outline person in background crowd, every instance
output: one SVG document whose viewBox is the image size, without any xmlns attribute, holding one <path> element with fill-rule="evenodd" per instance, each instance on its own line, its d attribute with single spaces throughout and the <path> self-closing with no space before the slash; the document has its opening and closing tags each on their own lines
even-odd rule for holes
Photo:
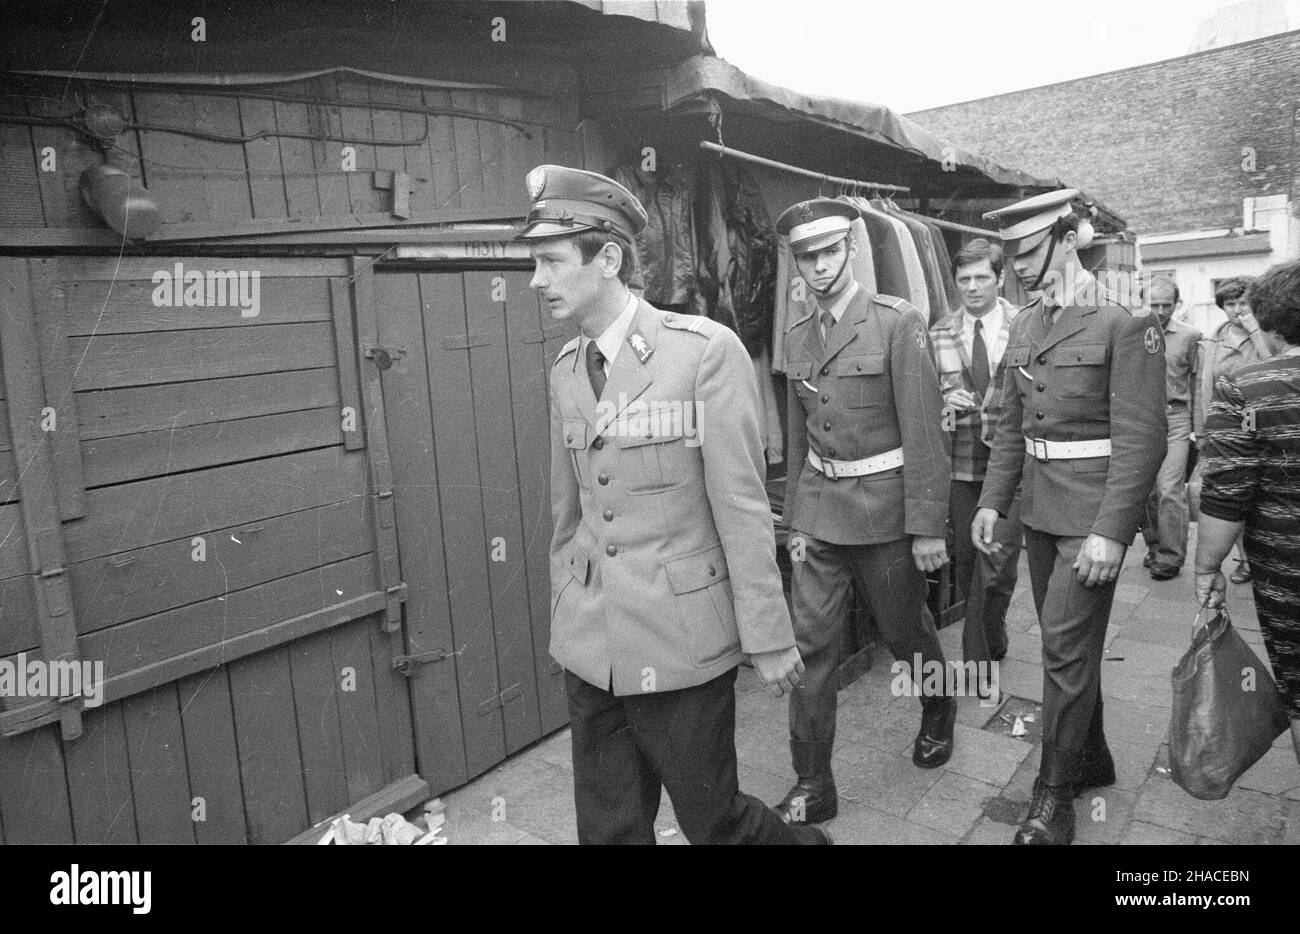
<svg viewBox="0 0 1300 934">
<path fill-rule="evenodd" d="M 926 574 L 945 564 L 949 485 L 949 440 L 941 429 L 943 401 L 931 356 L 925 320 L 914 306 L 900 298 L 867 292 L 847 273 L 853 252 L 860 248 L 849 231 L 859 209 L 845 202 L 821 198 L 793 205 L 778 218 L 777 234 L 787 236 L 801 276 L 816 296 L 816 307 L 792 324 L 785 339 L 789 414 L 789 470 L 783 515 L 791 528 L 792 588 L 795 632 L 806 669 L 790 703 L 791 752 L 797 781 L 777 807 L 791 822 L 828 820 L 837 813 L 837 795 L 831 765 L 836 726 L 839 650 L 855 581 L 895 659 L 907 665 L 921 693 L 922 723 L 913 745 L 913 763 L 921 768 L 935 768 L 952 755 L 956 704 L 943 685 L 938 693 L 914 666 L 918 657 L 924 670 L 947 670 L 933 621 L 926 612 Z"/>
<path fill-rule="evenodd" d="M 1192 415 L 1196 400 L 1200 331 L 1173 319 L 1181 304 L 1178 286 L 1168 278 L 1157 278 L 1144 288 L 1147 309 L 1160 320 L 1165 341 L 1166 380 L 1167 451 L 1147 504 L 1142 532 L 1147 548 L 1144 564 L 1153 579 L 1163 581 L 1178 576 L 1186 556 L 1189 517 L 1185 485 Z"/>
<path fill-rule="evenodd" d="M 779 694 L 794 689 L 802 669 L 773 547 L 774 529 L 765 490 L 756 378 L 742 343 L 734 333 L 705 317 L 660 312 L 626 288 L 635 265 L 632 240 L 647 222 L 644 208 L 630 192 L 604 175 L 547 164 L 531 170 L 525 181 L 533 204 L 522 232 L 535 265 L 532 283 L 554 320 L 576 322 L 582 333 L 564 346 L 550 371 L 552 517 L 551 569 L 552 599 L 551 654 L 563 666 L 571 721 L 575 803 L 580 843 L 653 844 L 662 788 L 666 787 L 683 830 L 692 843 L 829 844 L 830 836 L 818 828 L 791 827 L 757 799 L 739 791 L 734 740 L 736 668 L 747 652 L 763 681 Z M 694 422 L 645 415 L 645 411 L 694 412 Z"/>
<path fill-rule="evenodd" d="M 1215 294 L 1215 302 L 1229 318 L 1214 333 L 1204 336 L 1201 353 L 1201 376 L 1198 391 L 1198 404 L 1193 411 L 1193 431 L 1197 439 L 1198 452 L 1203 446 L 1204 425 L 1217 378 L 1231 373 L 1242 366 L 1267 359 L 1273 353 L 1251 311 L 1246 295 L 1252 277 L 1235 277 L 1220 284 Z M 1233 583 L 1244 584 L 1251 580 L 1251 571 L 1242 542 L 1237 541 L 1238 564 L 1230 578 Z M 1200 489 L 1202 472 L 1199 468 L 1189 485 L 1194 497 Z"/>
<path fill-rule="evenodd" d="M 1076 251 L 1078 221 L 1069 204 L 1079 191 L 1064 188 L 985 214 L 1000 219 L 1006 252 L 1028 292 L 1041 294 L 1014 319 L 1004 357 L 1008 375 L 990 461 L 971 533 L 974 546 L 985 554 L 997 552 L 996 521 L 1008 515 L 1019 485 L 1032 590 L 1042 632 L 1043 671 L 1042 756 L 1029 810 L 1013 841 L 1021 845 L 1065 845 L 1074 837 L 1073 799 L 1078 789 L 1114 783 L 1114 764 L 1103 734 L 1101 660 L 1115 586 L 1127 547 L 1139 530 L 1144 505 L 1166 450 L 1164 341 L 1155 318 L 1136 317 L 1106 294 L 1082 266 Z"/>
<path fill-rule="evenodd" d="M 1271 359 L 1243 365 L 1218 378 L 1205 427 L 1203 482 L 1194 569 L 1197 603 L 1222 606 L 1227 584 L 1220 568 L 1234 541 L 1242 534 L 1252 570 L 1255 605 L 1270 663 L 1290 721 L 1292 741 L 1300 764 L 1300 468 L 1300 298 L 1300 261 L 1273 267 L 1249 286 L 1248 301 L 1271 350 Z"/>
<path fill-rule="evenodd" d="M 1001 548 L 993 553 L 977 552 L 969 536 L 989 459 L 990 447 L 1000 414 L 1004 371 L 1003 359 L 1011 324 L 1019 309 L 997 294 L 1005 281 L 1003 248 L 980 237 L 967 243 L 951 260 L 962 306 L 930 328 L 941 389 L 952 422 L 952 468 L 950 523 L 954 531 L 954 574 L 965 599 L 963 661 L 998 662 L 1007 651 L 1006 613 L 1015 589 L 1023 533 L 1019 497 L 1014 497 L 1005 519 L 998 518 L 994 535 Z M 987 683 L 979 685 L 980 696 L 989 696 L 992 688 Z"/>
</svg>

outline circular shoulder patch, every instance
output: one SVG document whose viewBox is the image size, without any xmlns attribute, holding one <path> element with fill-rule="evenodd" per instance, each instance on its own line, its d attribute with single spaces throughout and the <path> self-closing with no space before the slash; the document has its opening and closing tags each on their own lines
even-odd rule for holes
<svg viewBox="0 0 1300 934">
<path fill-rule="evenodd" d="M 1148 327 L 1144 335 L 1144 345 L 1146 352 L 1153 355 L 1158 353 L 1161 349 L 1162 343 L 1160 335 L 1155 326 Z"/>
<path fill-rule="evenodd" d="M 915 340 L 919 349 L 923 350 L 927 350 L 927 332 L 922 326 L 918 325 L 915 329 Z"/>
</svg>

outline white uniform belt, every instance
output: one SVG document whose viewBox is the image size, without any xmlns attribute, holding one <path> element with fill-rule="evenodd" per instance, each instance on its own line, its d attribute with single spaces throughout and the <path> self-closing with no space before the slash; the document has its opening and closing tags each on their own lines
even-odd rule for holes
<svg viewBox="0 0 1300 934">
<path fill-rule="evenodd" d="M 904 461 L 902 447 L 879 455 L 851 461 L 842 461 L 822 458 L 810 448 L 807 453 L 807 459 L 812 466 L 829 478 L 834 479 L 841 477 L 854 477 L 874 474 L 902 466 Z"/>
<path fill-rule="evenodd" d="M 1039 461 L 1109 457 L 1112 449 L 1110 439 L 1101 439 L 1088 441 L 1060 442 L 1025 437 L 1025 451 Z"/>
</svg>

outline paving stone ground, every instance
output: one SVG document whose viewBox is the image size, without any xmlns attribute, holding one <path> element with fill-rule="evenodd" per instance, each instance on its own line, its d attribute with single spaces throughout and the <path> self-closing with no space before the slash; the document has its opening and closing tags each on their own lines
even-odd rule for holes
<svg viewBox="0 0 1300 934">
<path fill-rule="evenodd" d="M 1142 547 L 1130 549 L 1117 591 L 1102 676 L 1106 730 L 1117 767 L 1117 784 L 1107 789 L 1089 789 L 1076 801 L 1077 845 L 1144 844 L 1300 844 L 1300 769 L 1286 733 L 1222 801 L 1194 800 L 1169 778 L 1166 736 L 1170 713 L 1170 671 L 1188 645 L 1194 610 L 1190 561 L 1180 576 L 1168 582 L 1154 582 L 1141 566 Z M 1009 844 L 1031 794 L 1041 749 L 1038 745 L 982 728 L 999 713 L 972 697 L 960 699 L 955 754 L 944 767 L 926 771 L 912 766 L 909 753 L 920 715 L 917 700 L 891 694 L 888 651 L 882 647 L 869 672 L 841 693 L 834 767 L 841 798 L 839 816 L 827 824 L 840 844 Z M 452 844 L 576 844 L 569 732 L 566 728 L 539 742 L 466 786 L 441 796 L 447 812 L 444 834 Z M 790 785 L 786 704 L 763 693 L 754 673 L 745 667 L 738 678 L 736 739 L 741 788 L 771 803 L 779 799 Z M 1003 694 L 1041 702 L 1042 676 L 1039 632 L 1023 558 L 1019 583 L 1007 618 L 1011 644 L 1000 673 Z M 1230 585 L 1229 605 L 1234 625 L 1261 656 L 1264 652 L 1249 586 Z M 656 824 L 661 845 L 686 844 L 665 794 Z M 940 631 L 947 658 L 960 658 L 961 622 Z"/>
</svg>

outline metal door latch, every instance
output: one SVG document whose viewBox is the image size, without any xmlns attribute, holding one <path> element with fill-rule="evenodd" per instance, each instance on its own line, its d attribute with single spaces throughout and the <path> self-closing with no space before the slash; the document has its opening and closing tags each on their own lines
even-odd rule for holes
<svg viewBox="0 0 1300 934">
<path fill-rule="evenodd" d="M 441 661 L 457 654 L 448 650 L 438 650 L 410 655 L 402 655 L 395 657 L 392 661 L 392 668 L 408 677 L 414 676 L 416 667 L 424 664 Z"/>
<path fill-rule="evenodd" d="M 379 370 L 384 371 L 390 368 L 394 360 L 405 355 L 406 351 L 405 347 L 395 348 L 388 348 L 378 345 L 365 349 L 364 356 L 372 360 Z"/>
</svg>

